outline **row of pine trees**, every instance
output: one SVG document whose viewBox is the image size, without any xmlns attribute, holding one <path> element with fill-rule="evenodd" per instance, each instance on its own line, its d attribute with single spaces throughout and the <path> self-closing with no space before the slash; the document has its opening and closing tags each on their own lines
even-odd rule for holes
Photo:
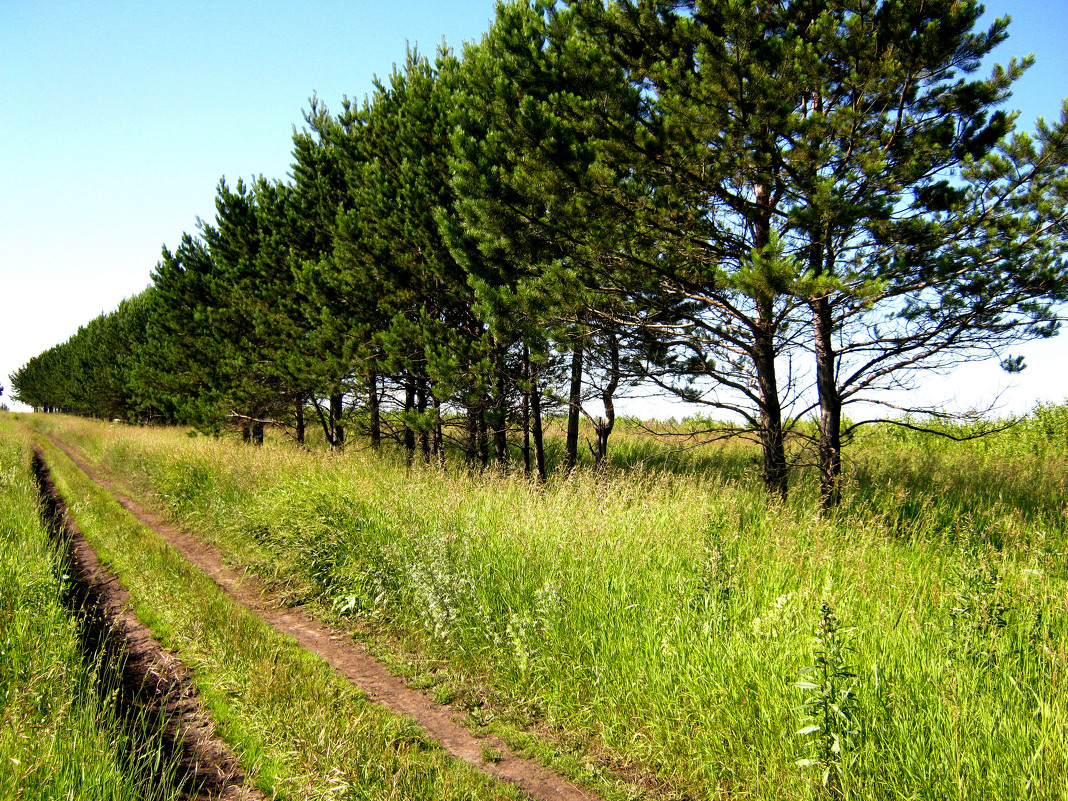
<svg viewBox="0 0 1068 801">
<path fill-rule="evenodd" d="M 183 422 L 212 431 L 229 424 L 261 442 L 265 425 L 280 425 L 300 442 L 313 425 L 336 447 L 356 430 L 376 446 L 387 437 L 429 460 L 458 447 L 474 465 L 521 459 L 527 471 L 545 477 L 542 424 L 547 414 L 567 414 L 566 467 L 578 460 L 580 420 L 593 423 L 589 447 L 597 462 L 606 456 L 618 394 L 637 385 L 739 417 L 761 446 L 764 481 L 772 494 L 787 494 L 789 434 L 808 431 L 826 505 L 836 503 L 849 404 L 867 399 L 917 412 L 916 403 L 885 401 L 887 389 L 910 389 L 925 372 L 994 353 L 1012 370 L 1023 366 L 1004 352 L 1012 343 L 1057 331 L 1056 304 L 1066 299 L 1066 123 L 1040 124 L 1034 136 L 1015 132 L 1015 117 L 1001 108 L 1029 59 L 976 76 L 981 61 L 1007 37 L 1007 19 L 977 30 L 981 5 L 957 0 L 567 0 L 502 1 L 488 34 L 458 54 L 443 48 L 433 60 L 414 52 L 360 104 L 346 100 L 334 115 L 314 97 L 294 141 L 289 180 L 219 183 L 215 218 L 163 254 L 148 289 L 33 359 L 11 378 L 18 400 L 41 409 L 136 421 Z"/>
</svg>

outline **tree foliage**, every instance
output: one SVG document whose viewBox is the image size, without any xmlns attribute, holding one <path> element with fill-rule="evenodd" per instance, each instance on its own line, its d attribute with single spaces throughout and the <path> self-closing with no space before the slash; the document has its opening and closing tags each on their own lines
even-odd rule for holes
<svg viewBox="0 0 1068 801">
<path fill-rule="evenodd" d="M 1057 333 L 1057 304 L 1066 300 L 1066 116 L 1023 134 L 1005 105 L 1029 58 L 978 72 L 1007 36 L 1007 18 L 978 29 L 982 6 L 966 0 L 673 0 L 502 1 L 488 34 L 458 55 L 443 47 L 432 60 L 414 51 L 361 105 L 346 99 L 336 116 L 314 97 L 294 138 L 291 180 L 219 183 L 215 218 L 163 254 L 148 289 L 35 358 L 11 377 L 15 397 L 38 408 L 133 420 L 182 421 L 209 430 L 235 425 L 256 441 L 271 423 L 303 440 L 306 414 L 318 419 L 333 447 L 345 444 L 347 426 L 431 459 L 451 443 L 480 465 L 520 458 L 528 472 L 546 475 L 542 418 L 555 408 L 569 415 L 564 466 L 579 459 L 579 420 L 591 420 L 593 460 L 606 458 L 618 393 L 636 384 L 733 414 L 761 445 L 765 486 L 779 497 L 787 494 L 792 441 L 815 454 L 825 505 L 836 503 L 848 406 L 861 402 L 925 412 L 904 393 L 928 372 L 990 355 L 1019 370 L 1013 344 Z"/>
</svg>

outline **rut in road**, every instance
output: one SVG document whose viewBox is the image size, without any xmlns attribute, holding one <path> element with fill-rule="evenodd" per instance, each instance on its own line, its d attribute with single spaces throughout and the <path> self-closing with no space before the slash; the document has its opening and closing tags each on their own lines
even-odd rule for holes
<svg viewBox="0 0 1068 801">
<path fill-rule="evenodd" d="M 79 628 L 85 647 L 92 652 L 103 651 L 113 656 L 112 664 L 120 684 L 117 700 L 121 711 L 137 731 L 136 721 L 157 721 L 164 749 L 176 762 L 176 773 L 172 781 L 189 801 L 210 801 L 214 799 L 261 801 L 266 797 L 256 788 L 246 784 L 246 775 L 230 748 L 215 732 L 212 720 L 202 703 L 195 682 L 179 658 L 157 641 L 130 608 L 130 596 L 117 577 L 101 563 L 93 547 L 87 542 L 53 482 L 42 451 L 36 447 L 32 464 L 41 499 L 42 516 L 52 535 L 64 549 L 74 583 L 69 604 L 81 613 L 84 624 Z"/>
<path fill-rule="evenodd" d="M 188 561 L 207 574 L 227 594 L 277 631 L 295 638 L 302 647 L 322 658 L 374 702 L 414 720 L 449 753 L 485 773 L 515 785 L 534 801 L 603 801 L 602 797 L 590 790 L 576 786 L 563 776 L 537 762 L 517 755 L 496 735 L 478 738 L 452 718 L 449 709 L 438 704 L 422 692 L 409 688 L 403 679 L 393 674 L 352 639 L 334 634 L 324 624 L 298 608 L 278 608 L 270 603 L 256 578 L 235 571 L 224 563 L 221 551 L 172 525 L 153 512 L 117 491 L 112 484 L 78 458 L 67 445 L 53 438 L 52 442 L 60 449 L 96 484 L 114 496 L 123 507 L 141 522 L 161 536 Z M 491 750 L 496 758 L 488 762 L 482 755 Z"/>
</svg>

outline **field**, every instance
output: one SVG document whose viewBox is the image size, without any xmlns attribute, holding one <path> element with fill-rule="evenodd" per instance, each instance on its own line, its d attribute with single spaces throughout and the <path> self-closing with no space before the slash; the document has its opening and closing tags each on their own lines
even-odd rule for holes
<svg viewBox="0 0 1068 801">
<path fill-rule="evenodd" d="M 354 447 L 339 455 L 270 442 L 259 448 L 170 429 L 140 429 L 51 415 L 26 417 L 33 429 L 68 443 L 120 488 L 221 549 L 287 599 L 347 628 L 397 670 L 456 710 L 475 731 L 491 730 L 609 798 L 1068 798 L 1068 711 L 1064 703 L 1068 647 L 1068 490 L 1065 409 L 1050 407 L 1010 431 L 965 444 L 900 431 L 876 430 L 850 445 L 842 507 L 821 515 L 812 476 L 799 470 L 787 504 L 765 499 L 749 447 L 735 442 L 657 456 L 666 445 L 632 428 L 615 441 L 609 469 L 553 475 L 543 487 L 513 473 L 437 469 Z"/>
</svg>

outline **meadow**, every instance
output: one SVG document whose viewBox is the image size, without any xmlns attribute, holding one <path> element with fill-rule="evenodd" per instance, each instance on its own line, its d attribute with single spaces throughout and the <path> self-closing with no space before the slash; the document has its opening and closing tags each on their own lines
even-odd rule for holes
<svg viewBox="0 0 1068 801">
<path fill-rule="evenodd" d="M 28 417 L 34 428 L 71 444 L 120 487 L 221 548 L 288 598 L 348 627 L 398 670 L 462 713 L 472 728 L 489 729 L 612 798 L 1068 798 L 1068 711 L 1064 702 L 1068 647 L 1068 409 L 1048 406 L 1004 433 L 960 444 L 899 429 L 873 428 L 849 445 L 842 505 L 833 514 L 820 513 L 814 478 L 806 468 L 795 471 L 789 502 L 772 502 L 761 489 L 753 448 L 739 441 L 682 450 L 631 427 L 613 440 L 611 465 L 600 471 L 584 468 L 537 485 L 517 471 L 479 472 L 406 463 L 402 455 L 353 447 L 341 453 L 299 449 L 278 440 L 258 448 L 174 429 L 136 428 L 53 415 Z"/>
</svg>

